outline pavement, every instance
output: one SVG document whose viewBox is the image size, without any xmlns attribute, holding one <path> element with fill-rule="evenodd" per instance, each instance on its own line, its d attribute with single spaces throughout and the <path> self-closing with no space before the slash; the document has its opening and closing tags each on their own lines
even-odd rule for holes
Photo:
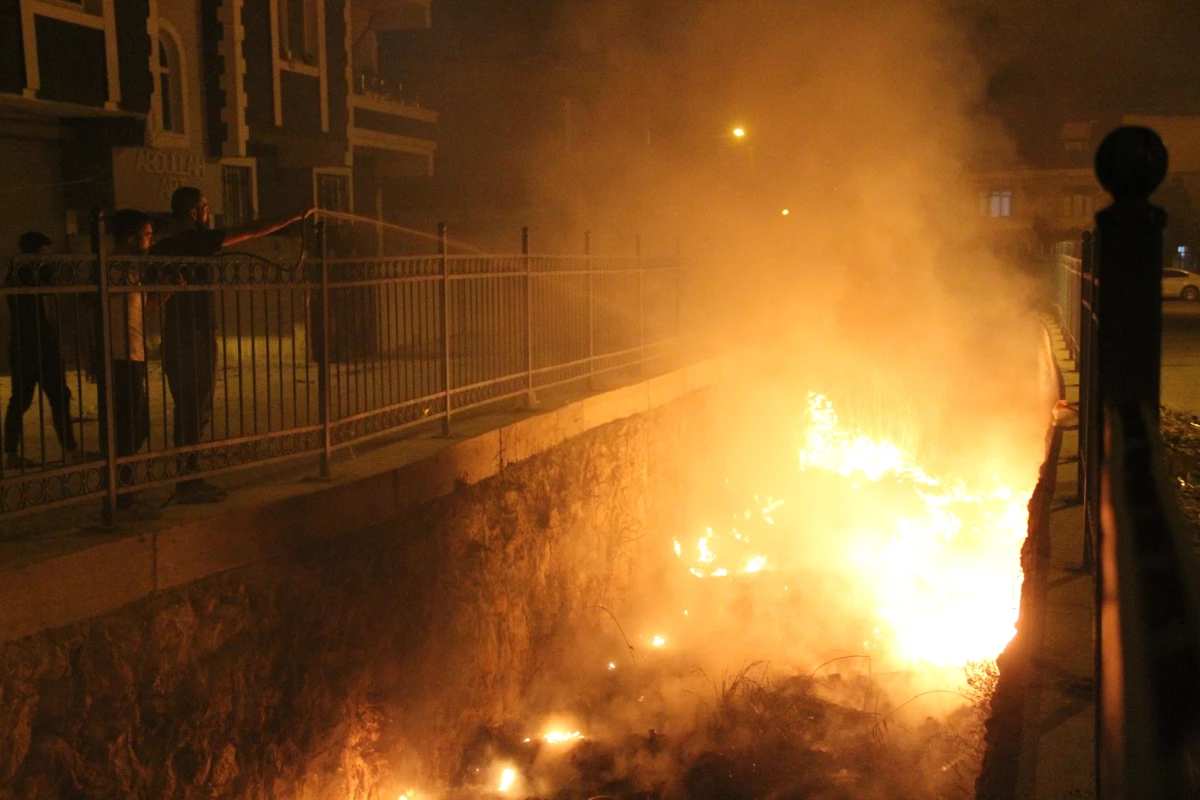
<svg viewBox="0 0 1200 800">
<path fill-rule="evenodd" d="M 1177 300 L 1164 301 L 1163 310 L 1162 360 L 1161 392 L 1163 404 L 1174 410 L 1200 415 L 1200 303 Z"/>
<path fill-rule="evenodd" d="M 1077 800 L 1096 797 L 1094 768 L 1095 726 L 1093 643 L 1094 588 L 1091 574 L 1082 568 L 1084 533 L 1083 507 L 1079 498 L 1078 469 L 1078 431 L 1074 420 L 1065 420 L 1057 427 L 1060 439 L 1055 486 L 1045 519 L 1030 522 L 1033 531 L 1040 522 L 1042 537 L 1038 544 L 1042 569 L 1041 579 L 1033 582 L 1035 616 L 1030 621 L 1030 675 L 1024 709 L 1015 798 L 1042 800 Z M 1079 375 L 1059 329 L 1050 325 L 1051 338 L 1069 404 L 1079 402 Z M 1200 334 L 1200 314 L 1196 314 L 1197 330 Z"/>
</svg>

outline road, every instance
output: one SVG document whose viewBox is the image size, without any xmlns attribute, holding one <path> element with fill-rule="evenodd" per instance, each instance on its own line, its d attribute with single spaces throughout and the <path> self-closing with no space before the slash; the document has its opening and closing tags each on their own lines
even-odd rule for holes
<svg viewBox="0 0 1200 800">
<path fill-rule="evenodd" d="M 1162 369 L 1162 401 L 1168 408 L 1200 415 L 1200 303 L 1177 300 L 1164 301 Z"/>
</svg>

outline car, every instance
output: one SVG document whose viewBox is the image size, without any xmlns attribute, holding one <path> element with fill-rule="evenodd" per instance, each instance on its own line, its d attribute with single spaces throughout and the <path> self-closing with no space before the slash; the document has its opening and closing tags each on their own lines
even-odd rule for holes
<svg viewBox="0 0 1200 800">
<path fill-rule="evenodd" d="M 1165 267 L 1162 272 L 1162 294 L 1164 298 L 1180 298 L 1191 301 L 1200 300 L 1200 274 L 1194 273 L 1190 271 L 1175 267 Z"/>
</svg>

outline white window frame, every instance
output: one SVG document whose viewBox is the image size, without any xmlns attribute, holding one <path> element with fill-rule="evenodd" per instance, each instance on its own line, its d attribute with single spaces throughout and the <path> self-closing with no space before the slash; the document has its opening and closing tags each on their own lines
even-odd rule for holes
<svg viewBox="0 0 1200 800">
<path fill-rule="evenodd" d="M 26 83 L 23 93 L 26 98 L 36 99 L 41 86 L 35 18 L 41 16 L 81 26 L 104 31 L 107 84 L 107 98 L 103 107 L 108 110 L 117 110 L 121 99 L 119 64 L 115 18 L 115 0 L 91 0 L 99 3 L 101 11 L 96 14 L 72 3 L 58 2 L 54 0 L 19 0 L 25 65 Z"/>
<path fill-rule="evenodd" d="M 354 192 L 353 169 L 349 167 L 321 167 L 312 169 L 312 203 L 315 208 L 318 203 L 318 180 L 321 175 L 335 175 L 347 178 L 348 200 L 349 210 L 343 213 L 354 213 Z"/>
<path fill-rule="evenodd" d="M 156 35 L 153 36 L 151 58 L 154 87 L 152 94 L 150 127 L 152 145 L 158 147 L 168 147 L 191 148 L 191 143 L 189 67 L 187 61 L 187 54 L 178 31 L 168 20 L 157 18 Z M 179 72 L 177 83 L 179 94 L 177 101 L 180 105 L 180 118 L 182 131 L 169 131 L 162 127 L 161 65 L 160 54 L 161 38 L 164 34 L 173 41 L 178 57 L 177 67 Z"/>
<path fill-rule="evenodd" d="M 1013 189 L 986 189 L 979 192 L 979 216 L 994 219 L 1003 219 L 1012 217 L 1013 203 L 1016 193 Z"/>
<path fill-rule="evenodd" d="M 319 84 L 321 130 L 328 134 L 329 127 L 328 75 L 327 71 L 328 57 L 327 50 L 324 0 L 269 0 L 273 70 L 274 122 L 277 127 L 283 127 L 283 108 L 281 92 L 281 73 L 286 71 L 318 78 Z M 283 59 L 281 52 L 281 1 L 313 3 L 315 7 L 315 34 L 317 38 L 317 62 L 315 66 Z"/>
</svg>

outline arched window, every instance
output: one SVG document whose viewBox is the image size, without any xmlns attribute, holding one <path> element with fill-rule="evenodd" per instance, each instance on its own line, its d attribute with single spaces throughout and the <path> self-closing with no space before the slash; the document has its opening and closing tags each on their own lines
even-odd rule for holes
<svg viewBox="0 0 1200 800">
<path fill-rule="evenodd" d="M 160 102 L 160 127 L 163 132 L 185 134 L 184 113 L 185 98 L 182 86 L 182 75 L 181 52 L 176 40 L 167 30 L 159 28 L 159 51 L 157 73 L 157 86 Z"/>
</svg>

